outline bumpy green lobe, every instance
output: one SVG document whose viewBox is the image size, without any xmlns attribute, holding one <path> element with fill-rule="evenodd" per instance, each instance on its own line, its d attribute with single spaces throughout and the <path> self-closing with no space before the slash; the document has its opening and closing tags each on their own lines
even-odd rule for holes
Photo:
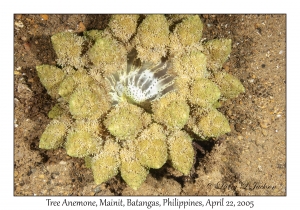
<svg viewBox="0 0 300 210">
<path fill-rule="evenodd" d="M 84 41 L 84 38 L 76 35 L 76 34 L 69 32 L 62 32 L 56 34 L 51 37 L 52 44 L 55 51 L 58 57 L 57 62 L 59 65 L 64 66 L 68 65 L 73 66 L 76 68 L 78 68 L 84 65 L 80 56 L 82 52 L 82 45 Z"/>
<path fill-rule="evenodd" d="M 191 93 L 189 99 L 191 103 L 202 107 L 210 107 L 215 103 L 217 102 L 221 95 L 221 93 L 217 85 L 210 80 L 205 78 L 197 78 L 192 84 L 191 89 Z"/>
<path fill-rule="evenodd" d="M 55 149 L 61 146 L 64 142 L 64 138 L 67 132 L 67 130 L 69 125 L 68 121 L 64 118 L 59 118 L 57 119 L 53 119 L 47 126 L 40 139 L 39 147 L 43 149 Z"/>
<path fill-rule="evenodd" d="M 212 70 L 213 71 L 215 71 L 221 68 L 222 66 L 228 58 L 231 52 L 231 39 L 215 39 L 207 42 L 204 46 L 204 54 L 207 55 L 207 62 L 208 68 Z"/>
<path fill-rule="evenodd" d="M 229 133 L 231 131 L 229 123 L 225 116 L 215 108 L 211 108 L 206 110 L 202 109 L 203 110 L 199 109 L 193 113 L 193 118 L 189 121 L 188 126 L 192 129 L 194 133 L 205 139 L 212 137 L 218 137 L 225 134 L 225 133 Z"/>
<path fill-rule="evenodd" d="M 117 175 L 120 164 L 120 159 L 119 154 L 120 146 L 115 142 L 109 140 L 107 140 L 102 151 L 92 159 L 91 167 L 93 172 L 94 178 L 96 184 L 100 184 L 108 180 Z"/>
<path fill-rule="evenodd" d="M 170 54 L 175 56 L 176 57 L 179 55 L 185 54 L 192 51 L 197 49 L 202 51 L 203 47 L 202 47 L 200 42 L 202 35 L 203 25 L 198 15 L 184 15 L 187 17 L 183 18 L 181 17 L 183 16 L 176 17 L 174 18 L 179 20 L 182 19 L 181 23 L 176 24 L 173 33 L 170 34 Z M 172 25 L 172 20 L 171 23 Z"/>
<path fill-rule="evenodd" d="M 171 93 L 169 93 L 160 99 L 156 101 L 154 101 L 152 105 L 153 117 L 156 122 L 161 123 L 167 126 L 170 130 L 176 129 L 182 129 L 187 122 L 189 117 L 190 108 L 186 102 L 186 101 L 182 100 L 178 100 L 177 94 L 174 92 Z"/>
<path fill-rule="evenodd" d="M 69 97 L 74 90 L 76 86 L 76 84 L 72 76 L 66 76 L 66 77 L 62 82 L 59 87 L 58 92 L 58 94 L 68 100 Z"/>
<path fill-rule="evenodd" d="M 96 86 L 91 85 L 90 87 L 79 87 L 74 91 L 70 97 L 69 101 L 69 105 L 70 111 L 72 115 L 75 119 L 89 118 L 90 119 L 97 119 L 101 117 L 105 112 L 107 112 L 110 107 L 110 102 L 107 97 L 108 97 L 105 91 L 105 90 L 100 87 L 92 88 Z"/>
<path fill-rule="evenodd" d="M 88 155 L 97 153 L 99 146 L 98 146 L 100 142 L 95 135 L 94 136 L 91 132 L 84 130 L 74 130 L 69 132 L 66 142 L 65 147 L 68 155 L 74 157 L 84 157 Z"/>
<path fill-rule="evenodd" d="M 192 140 L 191 138 L 186 132 L 182 131 L 176 131 L 170 135 L 167 140 L 168 143 L 169 157 L 171 161 L 173 167 L 184 174 L 184 175 L 188 175 L 190 172 L 192 165 L 193 167 L 194 155 L 194 150 L 192 144 Z"/>
<path fill-rule="evenodd" d="M 58 98 L 58 87 L 63 80 L 65 76 L 65 74 L 61 69 L 54 66 L 48 65 L 41 65 L 36 67 L 38 74 L 39 77 L 41 82 L 47 90 L 48 94 L 52 96 L 50 97 Z"/>
<path fill-rule="evenodd" d="M 167 150 L 166 137 L 161 126 L 155 123 L 151 124 L 149 128 L 145 129 L 141 134 L 137 141 L 137 157 L 142 165 L 151 168 L 155 168 L 157 169 L 162 167 L 165 163 L 167 159 Z"/>
<path fill-rule="evenodd" d="M 118 52 L 118 47 L 116 43 L 112 40 L 106 37 L 102 37 L 97 39 L 93 47 L 89 50 L 88 54 L 91 61 L 97 66 L 103 63 L 105 64 L 106 63 L 108 64 L 117 61 L 117 57 L 115 57 L 115 53 Z"/>
<path fill-rule="evenodd" d="M 71 75 L 75 83 L 75 85 L 82 86 L 82 87 L 86 86 L 90 86 L 94 84 L 95 84 L 93 78 L 89 75 L 88 74 L 86 70 L 84 69 L 79 69 L 79 70 L 75 72 Z"/>
<path fill-rule="evenodd" d="M 77 87 L 83 88 L 88 87 L 92 88 L 90 87 L 97 85 L 95 81 L 91 76 L 87 74 L 86 70 L 82 69 L 78 69 L 77 71 L 73 71 L 67 75 L 63 81 L 61 83 L 58 90 L 59 95 L 63 97 L 66 101 L 69 101 L 71 95 Z M 104 90 L 100 90 L 100 95 L 105 96 Z"/>
<path fill-rule="evenodd" d="M 85 160 L 85 165 L 87 168 L 91 168 L 92 162 L 92 157 L 91 156 L 87 156 L 83 159 Z"/>
<path fill-rule="evenodd" d="M 69 132 L 65 146 L 68 154 L 69 155 L 73 157 L 85 157 L 91 154 L 94 154 L 98 152 L 100 148 L 102 141 L 100 137 L 99 138 L 100 129 L 99 122 L 96 120 L 89 120 L 86 119 L 82 120 L 76 120 L 75 124 L 73 125 L 73 129 Z"/>
<path fill-rule="evenodd" d="M 83 32 L 85 37 L 86 37 L 91 40 L 94 41 L 99 38 L 102 38 L 104 36 L 104 32 L 101 30 L 88 30 L 90 31 L 85 31 Z"/>
<path fill-rule="evenodd" d="M 166 55 L 167 50 L 166 48 L 169 42 L 169 26 L 167 21 L 164 15 L 147 15 L 147 16 L 140 25 L 137 30 L 137 34 L 135 38 L 137 53 L 138 51 L 138 56 L 142 61 L 149 62 L 158 63 L 162 57 Z"/>
<path fill-rule="evenodd" d="M 206 69 L 206 57 L 202 52 L 198 51 L 193 51 L 191 52 L 186 54 L 182 54 L 181 56 L 174 59 L 173 60 L 173 70 L 177 75 L 182 76 L 187 76 L 191 78 L 198 78 L 196 77 L 204 78 L 208 76 L 208 73 Z"/>
<path fill-rule="evenodd" d="M 191 79 L 190 77 L 186 75 L 187 76 L 177 76 L 174 80 L 174 88 L 176 91 L 178 99 L 186 101 L 188 97 L 190 94 L 190 87 L 189 89 Z"/>
<path fill-rule="evenodd" d="M 125 148 L 121 150 L 120 154 L 121 164 L 120 169 L 121 175 L 124 180 L 132 189 L 137 190 L 140 186 L 145 180 L 148 174 L 149 170 L 142 166 L 138 160 L 135 156 L 135 152 L 130 149 L 125 149 Z"/>
<path fill-rule="evenodd" d="M 94 67 L 97 67 L 103 69 L 104 73 L 106 76 L 113 73 L 116 73 L 117 70 L 119 70 L 123 69 L 126 64 L 127 59 L 126 54 L 127 52 L 124 46 L 115 40 L 110 37 L 106 36 L 102 36 L 104 37 L 98 38 L 96 39 L 95 44 L 91 47 L 87 53 L 90 60 L 94 65 Z"/>
<path fill-rule="evenodd" d="M 48 113 L 48 117 L 53 119 L 58 117 L 65 113 L 66 111 L 60 104 L 56 104 Z"/>
<path fill-rule="evenodd" d="M 203 25 L 198 15 L 194 15 L 190 16 L 185 19 L 175 27 L 174 34 L 176 34 L 181 44 L 182 44 L 185 46 L 194 44 L 199 42 L 202 36 Z"/>
<path fill-rule="evenodd" d="M 218 72 L 214 74 L 214 81 L 219 85 L 221 92 L 221 93 L 226 99 L 230 99 L 235 98 L 241 93 L 245 92 L 245 89 L 242 84 L 237 78 L 230 74 L 223 72 Z"/>
<path fill-rule="evenodd" d="M 121 41 L 126 42 L 127 42 L 136 31 L 137 21 L 139 17 L 139 15 L 112 15 L 111 20 L 110 18 L 109 26 L 112 31 L 114 36 L 118 37 Z"/>
<path fill-rule="evenodd" d="M 118 138 L 122 140 L 131 139 L 135 138 L 138 133 L 146 126 L 151 122 L 151 117 L 149 114 L 145 113 L 143 109 L 134 105 L 125 102 L 120 104 L 119 104 L 115 107 L 113 109 L 107 116 L 106 121 L 105 119 L 104 124 L 111 134 Z"/>
<path fill-rule="evenodd" d="M 75 126 L 75 130 L 84 130 L 89 132 L 95 135 L 99 135 L 99 134 L 101 131 L 100 125 L 98 120 L 84 119 L 82 120 L 76 120 L 75 123 L 74 128 Z"/>
</svg>

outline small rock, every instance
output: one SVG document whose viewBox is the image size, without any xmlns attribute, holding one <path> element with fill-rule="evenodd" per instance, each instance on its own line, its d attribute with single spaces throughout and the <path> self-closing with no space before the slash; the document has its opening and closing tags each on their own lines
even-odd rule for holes
<svg viewBox="0 0 300 210">
<path fill-rule="evenodd" d="M 243 136 L 238 136 L 238 138 L 237 136 L 238 140 L 242 140 L 243 138 Z"/>
<path fill-rule="evenodd" d="M 264 129 L 268 128 L 270 123 L 269 120 L 265 119 L 265 120 L 260 121 L 260 124 L 261 128 L 265 128 Z"/>
<path fill-rule="evenodd" d="M 30 43 L 26 42 L 23 44 L 23 45 L 26 51 L 30 51 L 31 48 Z"/>
<path fill-rule="evenodd" d="M 42 174 L 37 177 L 40 179 L 44 179 L 45 176 Z"/>
<path fill-rule="evenodd" d="M 230 129 L 232 133 L 235 132 L 236 132 L 235 127 L 236 126 L 232 123 L 229 124 L 230 128 Z"/>
<path fill-rule="evenodd" d="M 230 64 L 231 63 L 227 62 L 222 65 L 224 66 L 222 66 L 225 71 L 228 72 L 230 68 L 229 66 Z"/>
<path fill-rule="evenodd" d="M 262 133 L 265 137 L 266 136 L 268 135 L 268 131 L 266 129 L 262 129 Z"/>
<path fill-rule="evenodd" d="M 259 146 L 263 145 L 265 141 L 260 139 L 256 139 L 255 142 L 256 145 Z"/>
<path fill-rule="evenodd" d="M 100 186 L 101 190 L 105 190 L 106 188 L 105 184 L 101 184 Z"/>
<path fill-rule="evenodd" d="M 51 172 L 51 177 L 52 179 L 56 179 L 59 175 L 61 173 L 57 172 L 53 172 L 52 174 Z"/>
<path fill-rule="evenodd" d="M 77 25 L 77 32 L 82 32 L 86 30 L 86 29 L 85 25 L 81 22 Z"/>
<path fill-rule="evenodd" d="M 17 71 L 14 71 L 14 75 L 21 75 L 21 73 Z"/>
<path fill-rule="evenodd" d="M 229 117 L 230 116 L 232 115 L 232 111 L 231 110 L 227 110 L 226 113 Z"/>
<path fill-rule="evenodd" d="M 41 16 L 42 20 L 46 20 L 47 21 L 49 17 L 49 16 L 45 14 L 41 14 L 43 15 L 39 15 Z"/>
<path fill-rule="evenodd" d="M 235 130 L 240 133 L 243 132 L 244 128 L 243 128 L 242 124 L 237 123 L 236 125 L 235 123 Z"/>
<path fill-rule="evenodd" d="M 222 162 L 228 162 L 228 159 L 224 157 L 221 158 Z"/>
<path fill-rule="evenodd" d="M 99 185 L 93 190 L 95 194 L 96 193 L 99 193 L 102 189 L 101 190 L 101 185 Z"/>
<path fill-rule="evenodd" d="M 258 169 L 261 173 L 263 171 L 262 168 L 262 166 L 258 165 Z"/>
<path fill-rule="evenodd" d="M 16 186 L 15 191 L 16 193 L 20 193 L 21 189 L 21 187 L 20 186 Z"/>
<path fill-rule="evenodd" d="M 31 93 L 32 92 L 30 88 L 25 84 L 19 83 L 18 86 L 18 90 L 17 88 L 18 93 L 23 93 L 21 92 L 25 93 L 27 92 Z"/>
<path fill-rule="evenodd" d="M 15 24 L 17 27 L 22 28 L 24 27 L 24 25 L 22 21 L 16 21 Z"/>
<path fill-rule="evenodd" d="M 20 20 L 22 17 L 22 15 L 20 14 L 16 14 L 15 17 L 15 19 Z"/>
</svg>

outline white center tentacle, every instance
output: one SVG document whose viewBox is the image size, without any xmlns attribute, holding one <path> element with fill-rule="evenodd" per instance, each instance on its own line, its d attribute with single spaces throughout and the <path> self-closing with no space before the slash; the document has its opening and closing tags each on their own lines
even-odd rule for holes
<svg viewBox="0 0 300 210">
<path fill-rule="evenodd" d="M 163 95 L 170 91 L 174 90 L 174 76 L 168 75 L 167 72 L 171 65 L 169 61 L 161 61 L 158 65 L 153 65 L 149 63 L 143 63 L 139 66 L 134 64 L 132 56 L 128 61 L 127 71 L 123 71 L 118 74 L 111 75 L 108 79 L 111 85 L 111 89 L 110 94 L 112 96 L 113 104 L 114 105 L 118 104 L 121 101 L 126 100 L 132 103 L 137 104 L 141 104 L 146 102 L 150 102 L 161 97 Z"/>
</svg>

